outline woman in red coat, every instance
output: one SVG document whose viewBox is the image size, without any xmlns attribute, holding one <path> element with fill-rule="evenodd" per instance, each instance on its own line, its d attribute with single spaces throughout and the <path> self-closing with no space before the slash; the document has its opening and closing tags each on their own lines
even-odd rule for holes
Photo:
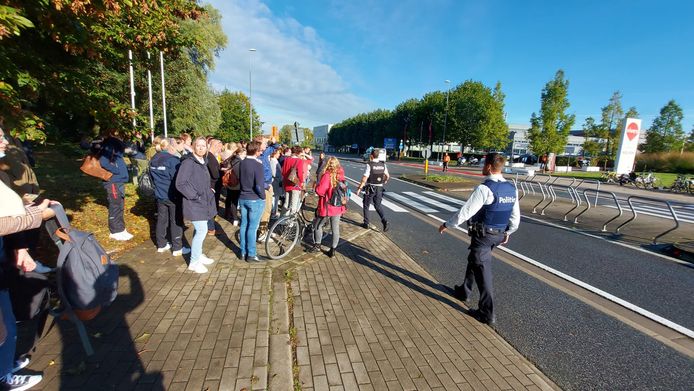
<svg viewBox="0 0 694 391">
<path fill-rule="evenodd" d="M 316 217 L 313 224 L 314 246 L 308 250 L 311 252 L 316 252 L 320 251 L 321 241 L 323 234 L 323 225 L 330 221 L 332 232 L 332 242 L 331 247 L 327 254 L 333 258 L 335 249 L 339 242 L 340 235 L 339 230 L 340 219 L 346 210 L 344 205 L 337 206 L 331 205 L 330 201 L 339 181 L 340 183 L 345 181 L 344 171 L 337 158 L 331 156 L 325 164 L 323 173 L 318 173 L 319 181 L 316 187 L 316 193 L 319 197 L 316 213 Z"/>
</svg>

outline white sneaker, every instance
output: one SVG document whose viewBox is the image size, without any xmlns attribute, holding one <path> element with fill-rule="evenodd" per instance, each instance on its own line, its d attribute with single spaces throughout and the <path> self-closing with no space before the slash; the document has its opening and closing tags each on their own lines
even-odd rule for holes
<svg viewBox="0 0 694 391">
<path fill-rule="evenodd" d="M 34 272 L 42 274 L 53 272 L 56 269 L 47 266 L 43 264 L 39 261 L 35 259 L 36 268 L 32 271 Z"/>
<path fill-rule="evenodd" d="M 198 261 L 204 265 L 210 265 L 214 263 L 215 261 L 212 259 L 204 255 L 201 255 Z"/>
<path fill-rule="evenodd" d="M 121 241 L 126 241 L 131 239 L 133 235 L 131 235 L 125 231 L 121 231 L 123 232 L 109 234 L 109 237 L 114 240 Z"/>
<path fill-rule="evenodd" d="M 238 220 L 234 220 L 236 221 L 233 221 L 232 225 L 234 226 L 238 226 L 239 225 L 239 221 Z"/>
<path fill-rule="evenodd" d="M 159 253 L 163 253 L 169 250 L 171 247 L 170 243 L 167 243 L 164 247 L 160 248 L 157 248 L 157 252 Z"/>
<path fill-rule="evenodd" d="M 207 273 L 208 269 L 201 262 L 197 261 L 192 263 L 188 266 L 188 270 L 190 270 L 196 273 L 200 274 Z"/>
<path fill-rule="evenodd" d="M 133 238 L 134 236 L 131 234 L 126 230 L 123 231 L 125 237 L 128 238 L 125 240 L 129 240 Z"/>
<path fill-rule="evenodd" d="M 180 250 L 173 251 L 172 255 L 175 256 L 180 256 L 191 253 L 191 249 L 186 247 L 184 247 Z"/>
<path fill-rule="evenodd" d="M 3 378 L 1 382 L 3 387 L 1 388 L 4 390 L 18 391 L 27 390 L 42 381 L 42 375 L 14 375 L 10 374 Z"/>
<path fill-rule="evenodd" d="M 26 367 L 30 363 L 30 359 L 27 357 L 23 358 L 25 359 L 19 359 L 15 361 L 15 366 L 12 370 L 11 373 L 13 374 Z"/>
</svg>

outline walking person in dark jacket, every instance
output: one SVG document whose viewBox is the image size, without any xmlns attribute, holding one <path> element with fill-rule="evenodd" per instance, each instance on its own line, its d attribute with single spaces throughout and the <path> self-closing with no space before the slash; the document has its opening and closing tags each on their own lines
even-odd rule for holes
<svg viewBox="0 0 694 391">
<path fill-rule="evenodd" d="M 198 273 L 205 273 L 209 270 L 205 267 L 215 262 L 203 254 L 203 243 L 207 233 L 207 222 L 216 215 L 216 208 L 214 204 L 214 192 L 210 186 L 211 180 L 205 157 L 207 153 L 207 144 L 205 138 L 199 137 L 194 141 L 192 156 L 183 160 L 176 177 L 176 188 L 183 197 L 183 213 L 185 218 L 191 221 L 194 227 L 194 234 L 191 246 L 191 255 L 188 269 Z"/>
<path fill-rule="evenodd" d="M 124 150 L 124 145 L 122 141 L 114 137 L 109 137 L 102 143 L 101 154 L 99 161 L 102 168 L 114 174 L 108 181 L 104 181 L 103 185 L 106 191 L 108 202 L 108 214 L 109 218 L 108 222 L 111 239 L 122 241 L 126 241 L 132 239 L 133 235 L 127 232 L 125 227 L 124 216 L 125 183 L 129 182 L 129 176 L 127 167 L 123 158 Z"/>
<path fill-rule="evenodd" d="M 158 145 L 159 152 L 155 154 L 150 162 L 150 173 L 155 189 L 155 197 L 157 201 L 157 214 L 156 237 L 157 252 L 162 253 L 172 249 L 174 257 L 190 253 L 190 249 L 183 247 L 182 241 L 183 229 L 181 225 L 182 221 L 179 210 L 180 195 L 175 186 L 175 179 L 181 162 L 176 153 L 174 140 L 165 138 L 160 141 Z M 170 243 L 166 238 L 168 230 L 170 234 Z"/>
<path fill-rule="evenodd" d="M 239 207 L 241 211 L 240 241 L 241 257 L 248 262 L 255 262 L 259 261 L 256 252 L 256 247 L 257 231 L 260 224 L 261 216 L 265 207 L 265 199 L 266 195 L 263 169 L 263 165 L 259 159 L 261 152 L 261 143 L 257 141 L 252 141 L 247 148 L 247 157 L 240 164 L 240 170 L 239 174 L 240 186 Z"/>
</svg>

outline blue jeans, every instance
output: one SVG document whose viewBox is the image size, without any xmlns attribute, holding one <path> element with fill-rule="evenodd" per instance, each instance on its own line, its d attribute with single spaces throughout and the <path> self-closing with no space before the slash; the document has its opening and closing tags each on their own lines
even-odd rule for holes
<svg viewBox="0 0 694 391">
<path fill-rule="evenodd" d="M 0 306 L 2 313 L 3 323 L 6 330 L 6 337 L 0 348 L 0 376 L 5 376 L 9 374 L 14 367 L 14 358 L 16 347 L 16 323 L 12 308 L 8 290 L 3 288 L 0 292 Z"/>
<path fill-rule="evenodd" d="M 262 214 L 265 206 L 265 201 L 261 199 L 255 200 L 251 200 L 239 199 L 239 208 L 241 213 L 240 234 L 240 242 L 241 256 L 247 256 L 252 257 L 256 256 L 256 246 L 257 232 Z"/>
<path fill-rule="evenodd" d="M 191 245 L 191 253 L 190 264 L 197 262 L 202 254 L 202 249 L 204 240 L 207 234 L 208 221 L 204 220 L 197 221 L 192 221 L 194 228 L 194 233 Z"/>
</svg>

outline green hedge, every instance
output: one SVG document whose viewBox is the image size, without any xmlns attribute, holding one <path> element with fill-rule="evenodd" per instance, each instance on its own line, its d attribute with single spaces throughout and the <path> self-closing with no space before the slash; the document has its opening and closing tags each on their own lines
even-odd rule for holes
<svg viewBox="0 0 694 391">
<path fill-rule="evenodd" d="M 636 167 L 636 171 L 652 171 L 685 174 L 694 174 L 694 152 L 685 152 L 681 154 L 678 152 L 669 152 L 665 153 L 645 153 L 637 155 Z"/>
</svg>

